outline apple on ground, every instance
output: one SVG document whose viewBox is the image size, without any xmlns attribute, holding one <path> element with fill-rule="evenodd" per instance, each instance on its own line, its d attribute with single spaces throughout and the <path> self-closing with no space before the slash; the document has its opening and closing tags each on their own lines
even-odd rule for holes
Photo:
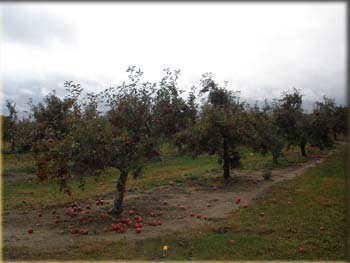
<svg viewBox="0 0 350 263">
<path fill-rule="evenodd" d="M 81 231 L 80 229 L 80 234 L 85 235 L 87 235 L 89 231 L 87 230 L 89 229 L 82 229 Z"/>
<path fill-rule="evenodd" d="M 235 243 L 235 241 L 234 240 L 230 240 L 229 242 L 232 247 Z"/>
<path fill-rule="evenodd" d="M 133 210 L 129 210 L 128 214 L 131 216 L 133 216 L 135 213 L 135 211 Z"/>
<path fill-rule="evenodd" d="M 33 228 L 31 227 L 30 226 L 27 230 L 28 234 L 32 234 L 33 232 Z"/>
</svg>

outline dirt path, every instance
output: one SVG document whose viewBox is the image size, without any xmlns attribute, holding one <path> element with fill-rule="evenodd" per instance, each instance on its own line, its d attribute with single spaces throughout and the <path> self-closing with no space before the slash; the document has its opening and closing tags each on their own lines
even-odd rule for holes
<svg viewBox="0 0 350 263">
<path fill-rule="evenodd" d="M 236 171 L 231 183 L 225 187 L 219 186 L 202 186 L 198 185 L 166 186 L 158 187 L 136 195 L 128 195 L 125 200 L 125 207 L 123 217 L 134 218 L 126 214 L 133 205 L 137 214 L 143 217 L 143 230 L 142 234 L 136 234 L 133 227 L 127 228 L 125 233 L 109 232 L 103 232 L 104 227 L 110 226 L 112 222 L 111 218 L 100 219 L 100 214 L 105 213 L 112 203 L 112 198 L 106 198 L 104 203 L 111 203 L 100 206 L 93 205 L 90 212 L 94 221 L 80 223 L 77 219 L 68 217 L 65 213 L 67 208 L 55 209 L 55 215 L 52 209 L 43 211 L 43 215 L 39 217 L 39 211 L 4 211 L 3 216 L 3 247 L 26 247 L 32 250 L 47 250 L 51 252 L 62 251 L 82 240 L 112 241 L 149 238 L 173 232 L 185 231 L 206 225 L 210 226 L 213 222 L 227 217 L 232 211 L 257 198 L 267 189 L 275 184 L 302 174 L 308 169 L 322 162 L 327 159 L 323 157 L 309 161 L 305 164 L 272 171 L 272 180 L 267 181 L 262 178 L 261 171 L 245 170 Z M 71 234 L 70 228 L 76 227 L 89 229 L 89 235 Z M 146 223 L 155 220 L 163 222 L 161 226 L 150 226 Z M 163 216 L 151 217 L 149 213 L 163 211 Z M 29 235 L 26 228 L 33 227 L 34 233 Z M 54 221 L 56 216 L 60 217 L 61 222 L 55 225 Z M 200 214 L 201 218 L 192 217 L 190 213 Z M 238 197 L 242 200 L 240 204 L 234 203 Z M 207 216 L 207 221 L 202 217 Z"/>
</svg>

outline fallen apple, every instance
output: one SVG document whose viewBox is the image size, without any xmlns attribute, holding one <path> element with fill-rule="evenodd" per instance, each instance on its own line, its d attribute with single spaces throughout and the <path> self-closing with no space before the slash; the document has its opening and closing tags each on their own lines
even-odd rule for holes
<svg viewBox="0 0 350 263">
<path fill-rule="evenodd" d="M 135 232 L 138 234 L 140 234 L 142 231 L 142 229 L 140 228 L 136 228 Z"/>
<path fill-rule="evenodd" d="M 195 217 L 200 218 L 201 218 L 201 215 L 199 214 Z"/>
<path fill-rule="evenodd" d="M 89 231 L 87 230 L 89 229 L 82 229 L 81 231 L 80 229 L 80 234 L 85 235 L 87 235 Z"/>
<path fill-rule="evenodd" d="M 230 240 L 229 242 L 232 247 L 235 243 L 235 241 L 234 240 Z"/>
<path fill-rule="evenodd" d="M 306 250 L 302 247 L 299 247 L 299 251 L 298 249 L 299 253 L 304 253 L 305 251 Z"/>
<path fill-rule="evenodd" d="M 73 228 L 70 230 L 71 234 L 75 234 L 79 233 L 79 229 L 75 228 Z"/>
<path fill-rule="evenodd" d="M 248 208 L 248 204 L 247 203 L 243 205 L 243 208 Z"/>
<path fill-rule="evenodd" d="M 131 216 L 133 216 L 135 213 L 135 211 L 133 210 L 129 210 L 128 214 Z"/>
<path fill-rule="evenodd" d="M 28 234 L 32 234 L 33 232 L 33 228 L 31 227 L 30 226 L 27 230 Z"/>
</svg>

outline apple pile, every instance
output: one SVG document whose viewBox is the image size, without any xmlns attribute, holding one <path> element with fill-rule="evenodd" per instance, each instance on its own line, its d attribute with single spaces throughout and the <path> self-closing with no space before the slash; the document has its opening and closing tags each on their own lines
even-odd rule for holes
<svg viewBox="0 0 350 263">
<path fill-rule="evenodd" d="M 156 217 L 163 216 L 163 212 L 162 211 L 158 211 L 158 212 L 153 211 L 148 214 L 152 217 Z"/>
<path fill-rule="evenodd" d="M 156 220 L 148 222 L 148 225 L 153 226 L 155 226 L 162 225 L 162 221 L 157 221 Z"/>
</svg>

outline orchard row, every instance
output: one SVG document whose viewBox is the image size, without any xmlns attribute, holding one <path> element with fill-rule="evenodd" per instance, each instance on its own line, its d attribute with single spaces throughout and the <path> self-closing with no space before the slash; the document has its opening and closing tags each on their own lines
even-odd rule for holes
<svg viewBox="0 0 350 263">
<path fill-rule="evenodd" d="M 296 89 L 282 93 L 280 98 L 270 101 L 265 100 L 264 106 L 250 105 L 240 101 L 239 94 L 217 84 L 210 74 L 203 74 L 200 87 L 193 87 L 186 100 L 178 86 L 180 71 L 165 69 L 165 75 L 159 83 L 145 82 L 141 80 L 143 72 L 132 67 L 127 70 L 129 81 L 118 86 L 109 88 L 98 94 L 83 94 L 83 88 L 71 81 L 64 83 L 68 95 L 64 98 L 60 98 L 53 93 L 47 96 L 38 104 L 31 103 L 31 109 L 28 117 L 18 120 L 15 104 L 7 101 L 9 115 L 3 118 L 3 140 L 9 142 L 13 152 L 30 151 L 34 154 L 38 178 L 42 180 L 51 179 L 57 180 L 62 191 L 69 195 L 71 194 L 68 182 L 71 178 L 77 176 L 84 188 L 85 177 L 91 175 L 98 176 L 107 168 L 114 167 L 120 171 L 113 209 L 114 214 L 121 213 L 127 179 L 130 173 L 135 179 L 139 177 L 148 161 L 161 158 L 159 150 L 162 144 L 167 143 L 180 154 L 190 154 L 193 158 L 203 153 L 216 154 L 223 169 L 223 177 L 227 182 L 230 178 L 230 171 L 240 165 L 240 155 L 236 149 L 238 145 L 245 145 L 263 154 L 271 153 L 273 163 L 277 163 L 283 149 L 292 145 L 299 147 L 301 155 L 306 156 L 306 145 L 309 143 L 320 148 L 331 147 L 338 134 L 346 134 L 346 108 L 336 104 L 334 100 L 324 97 L 323 102 L 316 102 L 312 113 L 306 114 L 302 107 L 302 94 Z"/>
</svg>

